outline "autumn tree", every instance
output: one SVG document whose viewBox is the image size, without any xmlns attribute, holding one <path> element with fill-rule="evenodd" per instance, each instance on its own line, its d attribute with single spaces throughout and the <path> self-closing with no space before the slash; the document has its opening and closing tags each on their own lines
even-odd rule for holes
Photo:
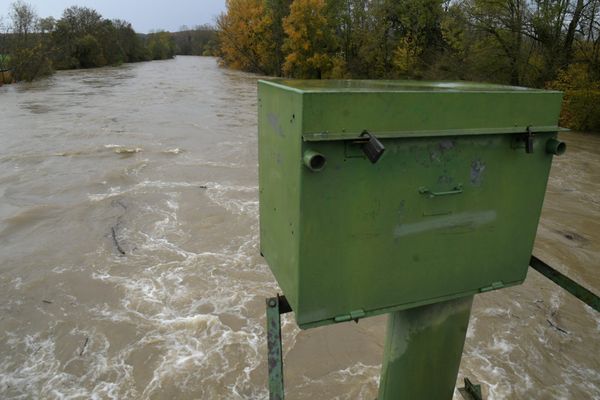
<svg viewBox="0 0 600 400">
<path fill-rule="evenodd" d="M 342 57 L 332 51 L 338 47 L 337 39 L 326 18 L 326 0 L 295 0 L 291 7 L 289 16 L 284 19 L 284 30 L 287 36 L 284 46 L 287 53 L 283 69 L 286 75 L 303 78 L 330 78 L 339 77 L 344 74 L 344 63 Z"/>
<path fill-rule="evenodd" d="M 265 74 L 277 75 L 276 44 L 273 38 L 272 16 L 266 12 L 264 0 L 226 0 L 227 12 L 218 17 L 217 24 L 219 31 L 221 58 L 224 64 L 233 68 Z"/>
<path fill-rule="evenodd" d="M 265 0 L 265 10 L 268 16 L 270 24 L 272 43 L 274 53 L 272 61 L 273 65 L 271 68 L 276 76 L 281 76 L 284 59 L 283 47 L 285 39 L 285 35 L 283 23 L 284 19 L 289 15 L 292 0 Z"/>
</svg>

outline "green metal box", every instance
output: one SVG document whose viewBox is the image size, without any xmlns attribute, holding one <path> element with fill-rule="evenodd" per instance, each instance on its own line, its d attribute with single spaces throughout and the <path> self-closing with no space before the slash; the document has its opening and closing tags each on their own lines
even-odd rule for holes
<svg viewBox="0 0 600 400">
<path fill-rule="evenodd" d="M 277 80 L 259 82 L 259 139 L 260 249 L 293 309 L 298 325 L 303 328 L 350 320 L 442 301 L 521 283 L 526 276 L 553 156 L 565 149 L 556 139 L 562 94 L 558 92 L 486 84 L 398 81 L 307 81 Z M 365 154 L 365 131 L 378 138 L 386 150 L 375 164 Z"/>
</svg>

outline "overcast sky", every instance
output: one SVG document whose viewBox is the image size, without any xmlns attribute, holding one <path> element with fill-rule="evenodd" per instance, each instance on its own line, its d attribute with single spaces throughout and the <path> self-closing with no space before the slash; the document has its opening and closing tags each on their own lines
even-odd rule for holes
<svg viewBox="0 0 600 400">
<path fill-rule="evenodd" d="M 161 29 L 171 31 L 177 31 L 183 24 L 190 27 L 207 23 L 214 24 L 215 17 L 225 10 L 225 0 L 156 0 L 152 1 L 142 0 L 24 0 L 34 7 L 40 17 L 52 16 L 56 18 L 60 17 L 64 9 L 73 5 L 90 7 L 98 11 L 103 17 L 111 19 L 123 19 L 132 23 L 133 27 L 137 32 L 146 33 L 151 30 Z M 0 16 L 7 17 L 11 0 L 0 0 Z"/>
</svg>

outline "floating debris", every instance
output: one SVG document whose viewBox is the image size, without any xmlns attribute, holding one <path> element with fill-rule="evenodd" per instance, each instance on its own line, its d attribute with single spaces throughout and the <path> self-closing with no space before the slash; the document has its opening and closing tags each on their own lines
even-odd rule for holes
<svg viewBox="0 0 600 400">
<path fill-rule="evenodd" d="M 551 321 L 550 319 L 546 319 L 546 320 L 550 326 L 560 332 L 565 334 L 569 334 L 569 332 L 564 329 L 560 327 L 556 324 Z"/>
<path fill-rule="evenodd" d="M 80 358 L 82 356 L 84 352 L 89 341 L 89 337 L 87 337 L 86 336 L 85 341 L 79 354 Z"/>
<path fill-rule="evenodd" d="M 113 226 L 111 229 L 113 242 L 116 248 L 121 255 L 125 255 L 126 254 L 125 252 L 120 245 L 120 244 L 117 238 L 116 231 L 115 227 Z"/>
</svg>

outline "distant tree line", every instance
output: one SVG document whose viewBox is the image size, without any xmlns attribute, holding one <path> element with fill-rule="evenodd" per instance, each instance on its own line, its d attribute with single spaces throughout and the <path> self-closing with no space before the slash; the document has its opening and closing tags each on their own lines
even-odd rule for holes
<svg viewBox="0 0 600 400">
<path fill-rule="evenodd" d="M 182 55 L 212 56 L 217 54 L 219 46 L 218 43 L 217 33 L 214 27 L 210 25 L 199 25 L 194 28 L 190 28 L 184 25 L 180 28 L 178 32 L 173 32 L 172 35 L 175 42 L 177 54 Z"/>
<path fill-rule="evenodd" d="M 124 63 L 173 58 L 175 54 L 210 55 L 217 48 L 216 39 L 216 31 L 209 26 L 202 26 L 182 32 L 172 33 L 161 31 L 148 34 L 137 34 L 129 23 L 122 20 L 111 20 L 104 18 L 96 11 L 90 8 L 75 6 L 65 9 L 61 18 L 57 20 L 52 17 L 39 18 L 32 7 L 23 1 L 17 1 L 11 5 L 8 19 L 0 19 L 0 72 L 0 83 L 15 80 L 30 80 L 50 74 L 54 70 L 99 67 Z"/>
<path fill-rule="evenodd" d="M 600 0 L 226 0 L 227 11 L 218 18 L 219 54 L 223 64 L 230 67 L 269 75 L 299 78 L 392 78 L 470 80 L 559 89 L 566 92 L 562 121 L 575 129 L 600 130 Z"/>
</svg>

